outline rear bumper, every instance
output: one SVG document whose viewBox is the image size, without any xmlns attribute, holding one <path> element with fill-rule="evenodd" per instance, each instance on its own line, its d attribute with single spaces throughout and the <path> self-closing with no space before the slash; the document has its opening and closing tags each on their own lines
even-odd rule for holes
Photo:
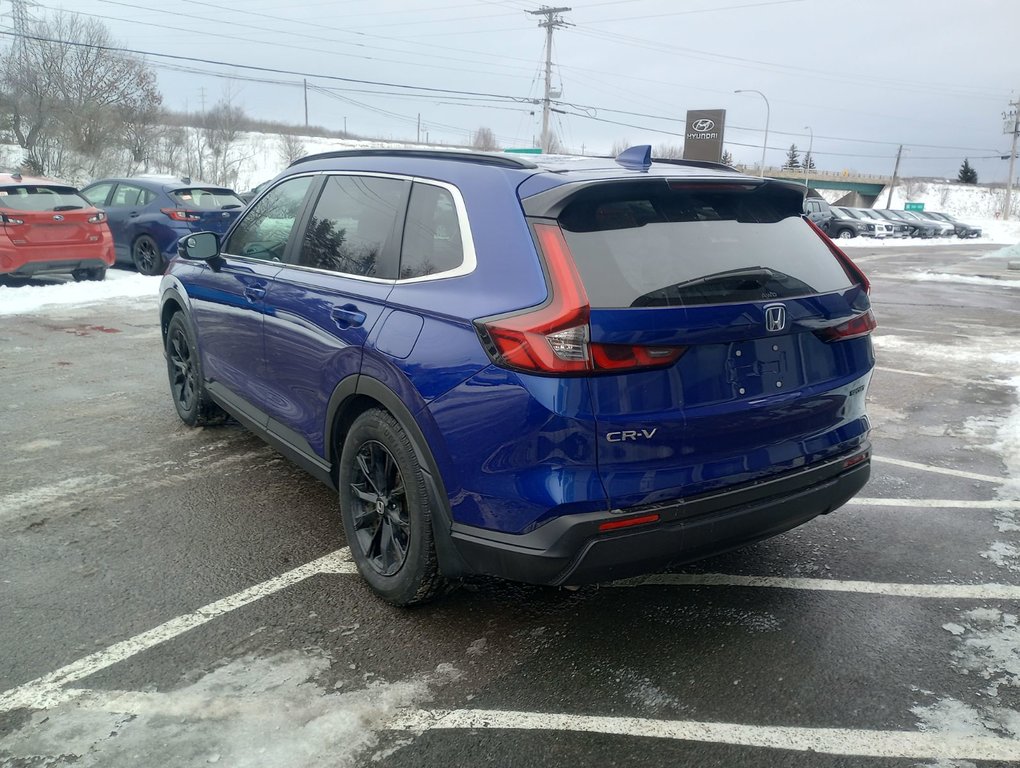
<svg viewBox="0 0 1020 768">
<path fill-rule="evenodd" d="M 114 252 L 112 241 L 99 244 L 63 244 L 51 246 L 29 246 L 13 249 L 3 249 L 0 253 L 0 274 L 16 276 L 30 276 L 38 274 L 69 273 L 73 270 L 111 266 L 114 261 Z"/>
<path fill-rule="evenodd" d="M 454 523 L 451 538 L 469 571 L 535 584 L 576 585 L 629 577 L 704 558 L 785 532 L 845 504 L 865 485 L 870 475 L 870 444 L 828 462 L 745 487 L 639 508 L 603 513 L 563 516 L 525 535 L 504 534 Z M 657 513 L 659 521 L 621 530 L 600 532 L 598 527 L 607 522 Z"/>
</svg>

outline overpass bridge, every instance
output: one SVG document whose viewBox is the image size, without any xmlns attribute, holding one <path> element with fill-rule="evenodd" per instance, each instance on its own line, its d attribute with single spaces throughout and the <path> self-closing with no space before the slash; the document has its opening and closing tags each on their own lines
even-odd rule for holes
<svg viewBox="0 0 1020 768">
<path fill-rule="evenodd" d="M 846 192 L 845 197 L 838 200 L 838 204 L 853 205 L 871 207 L 890 182 L 891 177 L 872 174 L 859 174 L 846 171 L 823 171 L 816 169 L 807 170 L 807 186 L 813 190 L 836 190 Z M 800 183 L 805 183 L 805 169 L 788 169 L 766 166 L 764 176 L 771 178 L 788 180 Z M 750 175 L 759 175 L 760 166 L 738 166 L 738 169 Z"/>
</svg>

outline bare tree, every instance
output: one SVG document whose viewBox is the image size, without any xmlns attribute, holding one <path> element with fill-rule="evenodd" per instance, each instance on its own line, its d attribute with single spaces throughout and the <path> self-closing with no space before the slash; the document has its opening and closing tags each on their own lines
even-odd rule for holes
<svg viewBox="0 0 1020 768">
<path fill-rule="evenodd" d="M 283 165 L 288 166 L 298 159 L 306 155 L 307 152 L 304 141 L 296 135 L 288 134 L 281 134 L 277 139 L 279 159 Z"/>
<path fill-rule="evenodd" d="M 142 59 L 112 51 L 114 44 L 105 26 L 97 20 L 59 13 L 34 23 L 32 30 L 33 38 L 20 41 L 5 57 L 2 83 L 6 96 L 3 104 L 11 132 L 40 170 L 67 175 L 94 175 L 111 167 L 128 142 L 120 127 L 125 115 L 151 117 L 158 112 L 162 99 L 153 73 Z"/>
<path fill-rule="evenodd" d="M 632 144 L 626 139 L 617 139 L 613 144 L 610 151 L 611 157 L 616 157 Z"/>
<path fill-rule="evenodd" d="M 493 130 L 487 127 L 483 126 L 477 129 L 473 135 L 472 140 L 472 147 L 479 150 L 488 151 L 493 151 L 499 148 Z"/>
<path fill-rule="evenodd" d="M 653 153 L 653 157 L 665 159 L 681 159 L 683 156 L 683 149 L 682 145 L 671 144 L 667 143 L 662 143 L 657 145 Z"/>
<path fill-rule="evenodd" d="M 203 178 L 207 175 L 210 182 L 229 187 L 236 186 L 241 166 L 247 158 L 240 155 L 237 145 L 247 119 L 242 108 L 232 104 L 228 95 L 214 106 L 206 115 L 200 138 L 199 152 L 203 153 L 202 142 L 210 157 L 208 165 L 199 169 L 204 171 Z"/>
</svg>

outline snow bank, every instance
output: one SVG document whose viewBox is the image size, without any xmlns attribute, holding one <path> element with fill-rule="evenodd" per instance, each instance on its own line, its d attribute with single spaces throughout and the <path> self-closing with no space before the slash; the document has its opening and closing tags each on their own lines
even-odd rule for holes
<svg viewBox="0 0 1020 768">
<path fill-rule="evenodd" d="M 100 282 L 63 283 L 41 286 L 0 286 L 0 316 L 31 313 L 57 306 L 83 305 L 104 302 L 111 299 L 156 297 L 161 277 L 112 270 L 107 273 L 107 279 Z"/>
</svg>

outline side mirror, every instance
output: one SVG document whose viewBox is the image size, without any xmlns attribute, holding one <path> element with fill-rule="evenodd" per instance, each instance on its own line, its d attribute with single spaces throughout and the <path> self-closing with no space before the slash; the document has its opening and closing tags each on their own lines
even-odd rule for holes
<svg viewBox="0 0 1020 768">
<path fill-rule="evenodd" d="M 219 254 L 219 236 L 213 232 L 199 232 L 181 238 L 178 243 L 178 253 L 183 259 L 207 261 L 216 258 Z"/>
</svg>

